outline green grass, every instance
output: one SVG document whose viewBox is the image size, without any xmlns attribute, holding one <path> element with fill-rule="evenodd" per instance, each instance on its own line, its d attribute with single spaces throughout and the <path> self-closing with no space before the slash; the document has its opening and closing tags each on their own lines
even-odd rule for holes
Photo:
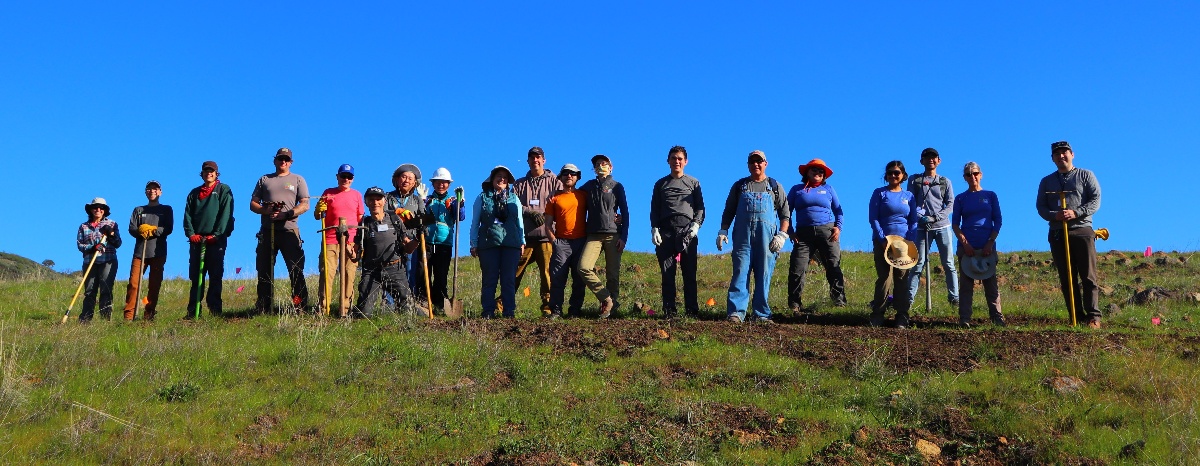
<svg viewBox="0 0 1200 466">
<path fill-rule="evenodd" d="M 1197 386 L 1200 382 L 1196 304 L 1181 298 L 1143 306 L 1124 303 L 1136 287 L 1159 286 L 1182 293 L 1196 292 L 1194 263 L 1132 270 L 1146 260 L 1139 255 L 1128 265 L 1102 261 L 1101 280 L 1116 291 L 1101 301 L 1123 307 L 1102 330 L 1122 337 L 1066 356 L 1041 357 L 1016 368 L 999 362 L 1003 339 L 990 339 L 965 349 L 980 365 L 967 372 L 904 370 L 888 365 L 886 355 L 899 350 L 887 332 L 866 338 L 875 350 L 826 369 L 758 347 L 725 344 L 715 337 L 663 340 L 645 347 L 612 345 L 602 327 L 625 324 L 580 320 L 542 324 L 577 329 L 595 344 L 577 353 L 560 353 L 550 346 L 518 344 L 506 338 L 504 321 L 466 327 L 426 325 L 424 319 L 393 315 L 353 322 L 289 315 L 181 323 L 188 283 L 176 280 L 164 284 L 158 323 L 96 322 L 89 326 L 56 324 L 77 283 L 67 278 L 0 282 L 0 458 L 6 463 L 169 463 L 442 464 L 489 458 L 501 463 L 628 462 L 648 464 L 794 464 L 828 456 L 831 448 L 851 459 L 874 448 L 870 461 L 921 464 L 908 439 L 883 437 L 880 444 L 855 442 L 859 429 L 921 429 L 946 439 L 942 447 L 961 453 L 997 450 L 1004 462 L 1069 463 L 1083 459 L 1119 464 L 1187 464 L 1200 453 Z M 1053 269 L 1000 263 L 1005 314 L 1035 319 L 1001 332 L 1086 331 L 1065 326 Z M 868 255 L 850 252 L 843 258 L 851 307 L 832 309 L 819 266 L 810 277 L 806 298 L 820 313 L 865 317 L 874 272 Z M 658 310 L 658 270 L 650 254 L 625 254 L 621 317 L 628 320 L 654 319 L 631 306 L 639 300 Z M 701 257 L 701 302 L 714 297 L 716 306 L 703 306 L 706 319 L 723 316 L 729 256 Z M 226 281 L 226 310 L 247 310 L 253 302 L 253 284 L 244 279 Z M 479 311 L 477 264 L 467 259 L 459 286 L 470 316 Z M 1044 381 L 1062 373 L 1087 382 L 1080 392 L 1057 395 Z M 786 254 L 778 262 L 772 306 L 785 317 Z M 948 321 L 957 315 L 945 302 L 942 281 L 935 276 L 935 309 L 923 315 Z M 539 319 L 536 280 L 525 279 L 532 297 L 519 300 L 520 319 Z M 1122 458 L 1122 449 L 1141 440 L 1145 447 Z M 1016 253 L 1033 261 L 1046 260 L 1048 253 Z M 118 301 L 125 295 L 123 281 L 114 289 Z M 1163 316 L 1162 325 L 1150 325 L 1151 316 Z M 1000 445 L 999 436 L 1020 448 Z"/>
</svg>

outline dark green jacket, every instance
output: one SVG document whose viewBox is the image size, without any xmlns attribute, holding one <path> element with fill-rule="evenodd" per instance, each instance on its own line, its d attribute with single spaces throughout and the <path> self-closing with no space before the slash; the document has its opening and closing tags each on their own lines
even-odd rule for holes
<svg viewBox="0 0 1200 466">
<path fill-rule="evenodd" d="M 193 189 L 187 196 L 183 219 L 184 234 L 188 237 L 193 235 L 227 237 L 232 233 L 234 224 L 233 213 L 234 200 L 232 190 L 225 183 L 218 183 L 214 188 L 212 194 L 203 199 L 199 199 L 202 186 Z"/>
</svg>

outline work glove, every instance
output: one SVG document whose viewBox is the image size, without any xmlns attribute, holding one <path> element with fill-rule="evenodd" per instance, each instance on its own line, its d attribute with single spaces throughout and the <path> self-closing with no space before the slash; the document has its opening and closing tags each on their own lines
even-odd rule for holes
<svg viewBox="0 0 1200 466">
<path fill-rule="evenodd" d="M 323 197 L 317 204 L 315 210 L 317 214 L 324 214 L 328 209 L 328 205 Z"/>
<path fill-rule="evenodd" d="M 455 194 L 456 199 L 461 203 L 464 197 L 464 189 L 461 187 L 457 187 L 454 192 Z"/>
<path fill-rule="evenodd" d="M 105 244 L 103 243 L 99 243 L 94 246 L 94 248 L 95 252 L 103 254 L 106 250 Z"/>
<path fill-rule="evenodd" d="M 215 244 L 216 242 L 216 237 L 211 235 L 204 237 L 204 241 L 208 244 Z"/>
<path fill-rule="evenodd" d="M 416 213 L 407 209 L 401 207 L 396 209 L 394 212 L 404 220 L 410 220 L 416 217 Z"/>
<path fill-rule="evenodd" d="M 662 240 L 659 228 L 652 228 L 652 242 L 654 246 L 659 246 L 662 244 Z"/>
<path fill-rule="evenodd" d="M 922 226 L 927 226 L 935 222 L 935 218 L 932 216 L 926 215 L 920 217 L 920 222 Z"/>
<path fill-rule="evenodd" d="M 139 233 L 142 238 L 147 239 L 151 237 L 156 233 L 157 227 L 152 225 L 146 224 L 141 224 L 138 228 Z"/>
<path fill-rule="evenodd" d="M 690 224 L 689 229 L 686 235 L 687 239 L 690 240 L 696 238 L 700 229 L 700 225 L 694 222 Z"/>
<path fill-rule="evenodd" d="M 716 242 L 717 247 L 719 251 L 723 250 L 723 245 L 729 243 L 728 236 L 728 229 L 723 229 L 718 232 L 718 236 Z"/>
<path fill-rule="evenodd" d="M 772 253 L 777 253 L 781 251 L 787 240 L 788 236 L 786 232 L 782 231 L 778 231 L 772 238 L 769 244 L 769 251 Z"/>
<path fill-rule="evenodd" d="M 194 234 L 189 237 L 189 242 L 192 243 L 196 244 L 200 243 L 203 239 L 202 235 Z"/>
<path fill-rule="evenodd" d="M 114 234 L 115 228 L 110 224 L 101 225 L 99 229 L 100 233 L 106 236 L 110 236 Z"/>
</svg>

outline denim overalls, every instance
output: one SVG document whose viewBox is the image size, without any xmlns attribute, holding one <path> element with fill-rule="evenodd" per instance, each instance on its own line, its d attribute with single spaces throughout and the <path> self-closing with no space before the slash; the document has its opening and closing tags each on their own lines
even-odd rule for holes
<svg viewBox="0 0 1200 466">
<path fill-rule="evenodd" d="M 765 319 L 771 316 L 768 300 L 771 277 L 778 254 L 769 251 L 769 243 L 779 229 L 779 218 L 774 205 L 775 182 L 769 182 L 769 190 L 765 192 L 750 192 L 746 189 L 749 183 L 745 181 L 737 206 L 734 223 L 731 228 L 733 273 L 728 290 L 727 307 L 727 316 L 737 316 L 745 322 L 749 297 L 748 284 L 750 272 L 754 274 L 753 319 Z"/>
</svg>

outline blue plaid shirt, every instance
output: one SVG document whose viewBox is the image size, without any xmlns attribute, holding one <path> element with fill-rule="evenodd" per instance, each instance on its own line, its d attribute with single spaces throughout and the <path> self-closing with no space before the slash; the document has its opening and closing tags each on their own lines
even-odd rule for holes
<svg viewBox="0 0 1200 466">
<path fill-rule="evenodd" d="M 100 231 L 101 227 L 107 226 L 112 229 L 113 234 L 106 242 L 105 252 L 101 253 L 96 259 L 96 262 L 104 263 L 117 260 L 116 249 L 120 247 L 122 243 L 119 228 L 115 222 L 105 217 L 94 226 L 89 222 L 85 222 L 80 225 L 77 235 L 77 246 L 83 255 L 84 261 L 89 261 L 96 245 L 99 244 L 104 236 Z"/>
</svg>

